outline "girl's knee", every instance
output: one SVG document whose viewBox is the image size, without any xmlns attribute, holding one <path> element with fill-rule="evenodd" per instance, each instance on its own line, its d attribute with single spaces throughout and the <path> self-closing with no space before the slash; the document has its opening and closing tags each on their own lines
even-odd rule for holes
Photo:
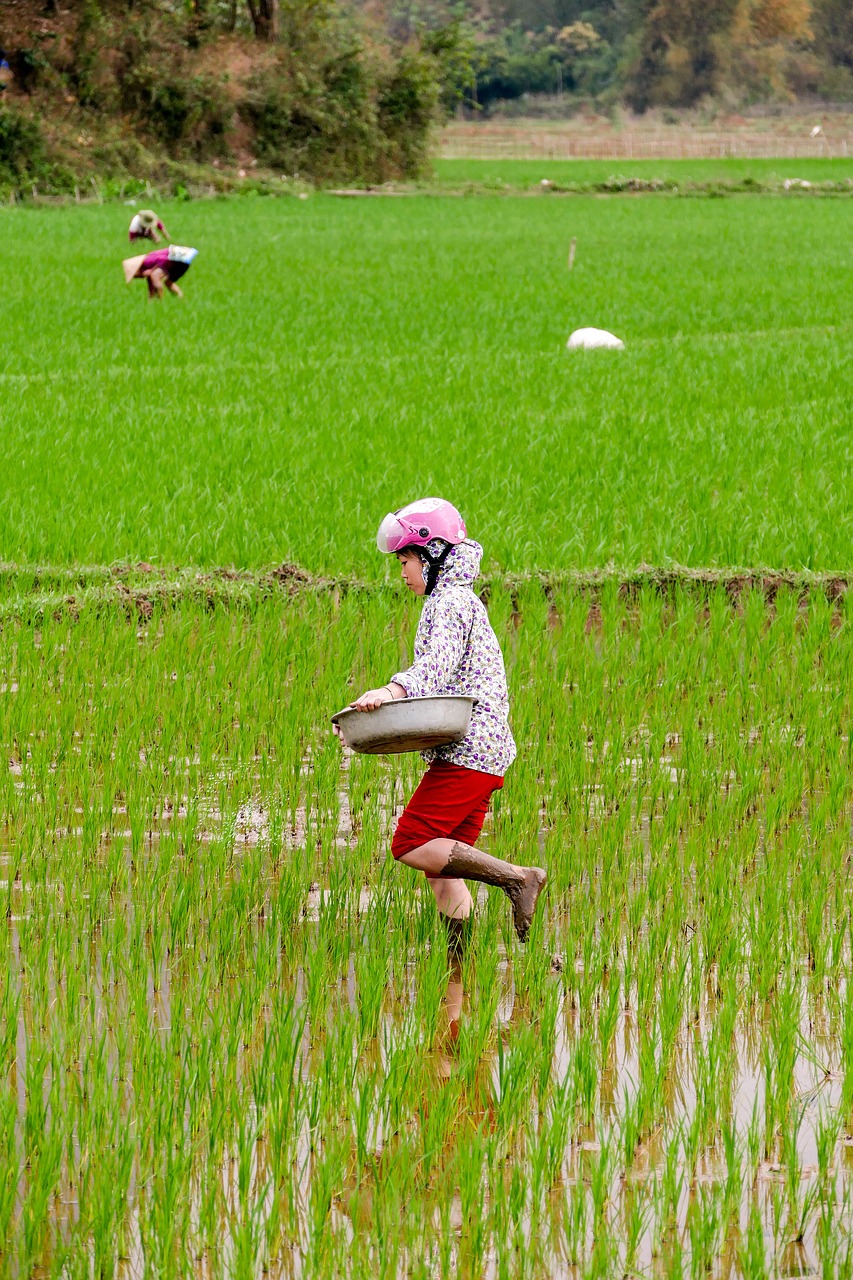
<svg viewBox="0 0 853 1280">
<path fill-rule="evenodd" d="M 442 913 L 451 917 L 466 918 L 470 913 L 473 907 L 473 901 L 465 882 L 456 878 L 445 879 L 438 877 L 427 877 L 427 881 L 432 889 L 437 906 Z"/>
</svg>

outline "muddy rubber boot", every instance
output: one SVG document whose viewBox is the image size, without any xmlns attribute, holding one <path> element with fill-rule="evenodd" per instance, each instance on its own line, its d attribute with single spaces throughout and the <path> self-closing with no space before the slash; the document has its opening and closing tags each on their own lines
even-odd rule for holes
<svg viewBox="0 0 853 1280">
<path fill-rule="evenodd" d="M 547 878 L 546 872 L 541 868 L 536 867 L 516 869 L 510 864 L 467 845 L 454 843 L 448 862 L 440 874 L 442 878 L 458 878 L 477 881 L 500 888 L 506 893 L 512 903 L 514 925 L 520 942 L 526 941 L 538 899 Z"/>
<path fill-rule="evenodd" d="M 472 914 L 463 919 L 449 917 L 441 912 L 441 918 L 446 933 L 448 962 L 453 966 L 461 963 L 465 955 L 470 937 L 472 925 Z"/>
</svg>

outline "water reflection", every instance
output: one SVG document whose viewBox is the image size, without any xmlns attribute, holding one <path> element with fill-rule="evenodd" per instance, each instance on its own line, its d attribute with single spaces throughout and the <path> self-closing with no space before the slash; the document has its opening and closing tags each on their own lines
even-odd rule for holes
<svg viewBox="0 0 853 1280">
<path fill-rule="evenodd" d="M 451 1075 L 458 1042 L 464 998 L 463 971 L 472 933 L 473 917 L 463 920 L 451 919 L 445 916 L 440 916 L 444 930 L 448 971 L 447 983 L 443 1000 L 443 1028 L 440 1036 L 438 1065 L 440 1077 L 446 1078 Z"/>
</svg>

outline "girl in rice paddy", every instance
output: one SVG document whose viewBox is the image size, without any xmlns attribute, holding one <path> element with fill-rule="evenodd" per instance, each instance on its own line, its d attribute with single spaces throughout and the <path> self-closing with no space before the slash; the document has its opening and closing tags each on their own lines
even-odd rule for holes
<svg viewBox="0 0 853 1280">
<path fill-rule="evenodd" d="M 518 939 L 525 942 L 546 877 L 544 869 L 505 862 L 476 848 L 493 793 L 502 787 L 505 774 L 517 753 L 508 721 L 509 705 L 502 653 L 485 608 L 473 589 L 482 556 L 482 546 L 467 537 L 466 525 L 456 508 L 446 501 L 428 497 L 384 517 L 376 537 L 380 552 L 397 555 L 406 587 L 425 600 L 416 635 L 413 664 L 380 687 L 366 691 L 350 705 L 368 714 L 390 700 L 441 694 L 464 695 L 476 698 L 467 735 L 459 742 L 423 751 L 428 769 L 399 820 L 392 841 L 393 858 L 425 874 L 451 936 L 461 940 L 474 905 L 466 880 L 499 887 L 509 897 Z"/>
</svg>

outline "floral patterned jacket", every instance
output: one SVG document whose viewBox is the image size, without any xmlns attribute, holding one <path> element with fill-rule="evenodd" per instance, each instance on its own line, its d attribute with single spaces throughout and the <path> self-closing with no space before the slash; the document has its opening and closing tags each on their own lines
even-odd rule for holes
<svg viewBox="0 0 853 1280">
<path fill-rule="evenodd" d="M 468 733 L 461 742 L 422 752 L 425 760 L 443 760 L 480 772 L 502 776 L 516 756 L 516 747 L 508 722 L 508 697 L 502 652 L 483 605 L 472 589 L 479 572 L 483 547 L 470 540 L 455 546 L 441 567 L 434 591 L 426 598 L 417 629 L 412 667 L 392 677 L 411 697 L 438 694 L 459 694 L 477 697 Z"/>
</svg>

